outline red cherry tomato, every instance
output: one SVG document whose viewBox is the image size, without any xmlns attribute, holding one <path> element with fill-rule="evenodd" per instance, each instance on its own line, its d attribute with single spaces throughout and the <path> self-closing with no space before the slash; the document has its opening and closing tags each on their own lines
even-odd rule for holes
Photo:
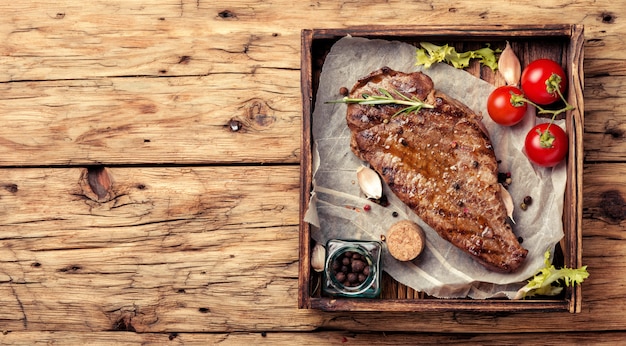
<svg viewBox="0 0 626 346">
<path fill-rule="evenodd" d="M 488 98 L 487 107 L 488 112 L 492 120 L 497 123 L 504 126 L 511 126 L 520 122 L 523 118 L 527 109 L 527 102 L 519 102 L 515 103 L 511 101 L 512 94 L 523 96 L 522 90 L 514 86 L 502 86 L 495 89 Z"/>
<path fill-rule="evenodd" d="M 568 137 L 564 130 L 556 124 L 543 123 L 537 125 L 530 130 L 527 135 L 525 141 L 525 151 L 528 158 L 531 162 L 539 166 L 546 167 L 551 167 L 556 165 L 564 159 L 568 151 Z"/>
<path fill-rule="evenodd" d="M 551 91 L 547 90 L 546 81 L 554 74 L 558 75 L 561 79 L 559 84 L 559 89 L 563 94 L 567 86 L 567 80 L 564 72 L 561 66 L 553 60 L 547 59 L 539 59 L 530 63 L 523 71 L 521 77 L 521 87 L 526 97 L 531 101 L 540 105 L 547 105 L 560 100 L 560 97 L 556 91 Z"/>
</svg>

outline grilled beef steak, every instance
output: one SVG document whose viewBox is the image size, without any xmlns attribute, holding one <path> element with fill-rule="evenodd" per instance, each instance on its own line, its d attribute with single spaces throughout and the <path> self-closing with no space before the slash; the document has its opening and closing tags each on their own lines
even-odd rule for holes
<svg viewBox="0 0 626 346">
<path fill-rule="evenodd" d="M 417 112 L 396 113 L 405 106 L 395 105 L 370 105 L 348 104 L 347 122 L 352 134 L 351 149 L 359 158 L 370 163 L 371 167 L 377 171 L 395 194 L 442 237 L 467 253 L 491 270 L 502 272 L 513 272 L 522 264 L 528 252 L 521 246 L 507 221 L 507 215 L 498 178 L 497 161 L 488 136 L 481 122 L 481 118 L 463 104 L 434 89 L 433 81 L 426 75 L 418 72 L 407 74 L 386 68 L 382 68 L 359 80 L 351 90 L 349 98 L 361 98 L 365 95 L 381 95 L 380 87 L 390 92 L 395 90 L 409 97 L 415 96 L 436 107 L 432 109 L 423 108 Z"/>
</svg>

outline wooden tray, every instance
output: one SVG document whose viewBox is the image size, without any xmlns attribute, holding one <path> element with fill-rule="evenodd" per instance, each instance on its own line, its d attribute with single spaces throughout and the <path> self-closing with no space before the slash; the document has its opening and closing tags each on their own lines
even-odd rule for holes
<svg viewBox="0 0 626 346">
<path fill-rule="evenodd" d="M 383 276 L 382 293 L 379 299 L 340 298 L 326 297 L 320 293 L 319 284 L 320 276 L 310 267 L 310 254 L 312 246 L 309 224 L 302 221 L 308 205 L 312 187 L 311 156 L 311 121 L 320 72 L 327 53 L 335 42 L 346 35 L 360 37 L 395 40 L 417 45 L 421 41 L 454 45 L 458 51 L 482 48 L 486 42 L 496 47 L 504 47 L 504 42 L 508 40 L 515 50 L 523 66 L 538 58 L 549 58 L 561 63 L 568 75 L 569 85 L 566 97 L 576 110 L 567 113 L 565 117 L 570 149 L 567 159 L 567 170 L 568 178 L 564 199 L 563 223 L 565 236 L 557 247 L 555 254 L 555 265 L 564 265 L 575 268 L 582 266 L 582 191 L 583 129 L 583 27 L 579 25 L 547 25 L 539 26 L 432 26 L 330 29 L 302 30 L 301 84 L 303 109 L 303 126 L 301 150 L 301 166 L 299 296 L 298 303 L 300 308 L 334 311 L 459 311 L 509 312 L 516 311 L 566 311 L 577 313 L 581 311 L 582 294 L 580 285 L 567 288 L 557 297 L 520 300 L 496 299 L 479 300 L 469 299 L 441 299 L 430 297 L 396 282 L 388 275 Z M 505 84 L 500 76 L 474 62 L 465 70 L 495 85 Z"/>
</svg>

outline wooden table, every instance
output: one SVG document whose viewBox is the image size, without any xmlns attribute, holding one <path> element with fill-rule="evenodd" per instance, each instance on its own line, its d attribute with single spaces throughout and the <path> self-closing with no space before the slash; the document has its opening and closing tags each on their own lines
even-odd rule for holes
<svg viewBox="0 0 626 346">
<path fill-rule="evenodd" d="M 615 343 L 626 338 L 626 243 L 625 239 L 626 197 L 626 55 L 624 51 L 626 4 L 618 1 L 429 1 L 233 1 L 215 2 L 194 0 L 104 1 L 4 1 L 0 6 L 0 120 L 0 344 L 56 343 L 61 344 L 108 343 L 199 344 L 223 343 L 345 344 L 458 343 L 513 344 Z M 303 28 L 341 28 L 349 26 L 417 24 L 583 24 L 585 29 L 585 135 L 583 260 L 592 276 L 583 284 L 582 313 L 332 313 L 297 309 L 301 107 L 300 90 L 300 35 Z"/>
</svg>

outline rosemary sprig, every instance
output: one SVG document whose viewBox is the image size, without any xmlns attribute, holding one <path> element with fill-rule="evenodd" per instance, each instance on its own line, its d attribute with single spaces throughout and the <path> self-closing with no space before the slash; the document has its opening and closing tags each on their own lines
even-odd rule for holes
<svg viewBox="0 0 626 346">
<path fill-rule="evenodd" d="M 383 88 L 378 89 L 382 95 L 375 95 L 363 94 L 363 98 L 350 98 L 346 96 L 342 100 L 329 101 L 325 103 L 339 103 L 369 105 L 387 105 L 394 104 L 407 106 L 392 115 L 394 116 L 403 113 L 417 112 L 423 108 L 434 108 L 434 106 L 426 103 L 414 96 L 410 98 L 394 89 L 392 92 L 399 97 L 395 98 L 390 92 Z"/>
</svg>

